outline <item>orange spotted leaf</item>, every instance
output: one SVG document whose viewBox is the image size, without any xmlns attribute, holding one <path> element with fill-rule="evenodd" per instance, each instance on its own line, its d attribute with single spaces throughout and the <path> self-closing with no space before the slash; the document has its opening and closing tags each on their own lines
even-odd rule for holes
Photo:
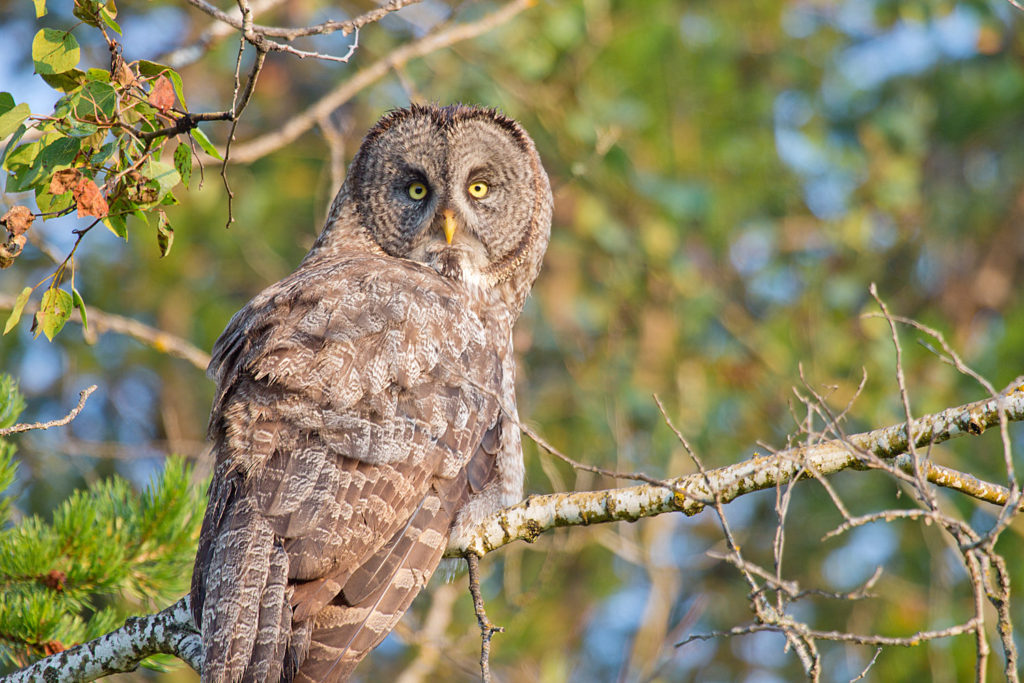
<svg viewBox="0 0 1024 683">
<path fill-rule="evenodd" d="M 103 218 L 107 216 L 109 209 L 106 201 L 95 182 L 82 176 L 72 190 L 77 208 L 78 217 L 89 216 Z"/>
<path fill-rule="evenodd" d="M 149 104 L 163 112 L 165 112 L 173 106 L 175 101 L 175 96 L 173 86 L 170 80 L 165 76 L 161 74 L 152 86 L 150 93 L 148 97 Z"/>
</svg>

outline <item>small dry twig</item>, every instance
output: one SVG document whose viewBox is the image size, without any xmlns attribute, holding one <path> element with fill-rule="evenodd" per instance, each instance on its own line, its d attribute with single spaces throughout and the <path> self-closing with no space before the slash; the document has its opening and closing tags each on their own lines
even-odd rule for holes
<svg viewBox="0 0 1024 683">
<path fill-rule="evenodd" d="M 480 586 L 479 561 L 479 556 L 472 553 L 468 553 L 464 556 L 467 563 L 469 574 L 469 588 L 473 601 L 476 615 L 481 632 L 481 644 L 480 665 L 482 681 L 488 683 L 492 680 L 489 665 L 490 643 L 494 634 L 505 631 L 503 627 L 497 626 L 490 621 L 486 614 Z"/>
<path fill-rule="evenodd" d="M 78 403 L 68 414 L 63 417 L 45 422 L 25 423 L 16 424 L 6 428 L 0 429 L 0 437 L 4 437 L 12 434 L 25 432 L 35 430 L 44 430 L 54 427 L 67 425 L 77 417 L 84 407 L 87 400 L 92 393 L 97 390 L 97 385 L 91 385 L 79 393 L 79 398 Z"/>
</svg>

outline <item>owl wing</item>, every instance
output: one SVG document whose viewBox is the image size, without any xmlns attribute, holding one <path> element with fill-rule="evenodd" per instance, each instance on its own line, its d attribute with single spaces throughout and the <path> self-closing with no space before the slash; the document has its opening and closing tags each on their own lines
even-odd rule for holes
<svg viewBox="0 0 1024 683">
<path fill-rule="evenodd" d="M 302 269 L 259 295 L 234 317 L 215 347 L 209 373 L 219 382 L 210 425 L 217 463 L 193 578 L 193 609 L 206 645 L 203 680 L 236 679 L 285 679 L 339 680 L 390 630 L 433 571 L 445 549 L 449 525 L 469 493 L 490 478 L 501 430 L 499 398 L 504 355 L 510 342 L 499 321 L 480 316 L 451 283 L 418 264 L 382 257 L 350 257 Z"/>
</svg>

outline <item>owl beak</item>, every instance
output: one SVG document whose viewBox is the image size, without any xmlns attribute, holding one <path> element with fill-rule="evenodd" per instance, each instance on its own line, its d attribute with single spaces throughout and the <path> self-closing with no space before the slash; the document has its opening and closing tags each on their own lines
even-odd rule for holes
<svg viewBox="0 0 1024 683">
<path fill-rule="evenodd" d="M 450 209 L 445 209 L 443 212 L 443 220 L 444 218 L 443 229 L 447 243 L 451 245 L 456 229 L 456 223 L 453 211 Z"/>
</svg>

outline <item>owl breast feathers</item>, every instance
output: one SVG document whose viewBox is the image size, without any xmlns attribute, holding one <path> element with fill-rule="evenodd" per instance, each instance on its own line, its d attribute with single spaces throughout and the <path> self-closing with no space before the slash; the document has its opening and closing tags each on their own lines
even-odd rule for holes
<svg viewBox="0 0 1024 683">
<path fill-rule="evenodd" d="M 346 679 L 359 661 L 388 634 L 434 571 L 447 547 L 491 512 L 521 498 L 523 468 L 515 401 L 511 330 L 539 268 L 550 230 L 551 193 L 532 142 L 515 122 L 491 110 L 460 107 L 413 107 L 386 115 L 365 138 L 318 241 L 294 274 L 266 289 L 234 316 L 215 346 L 209 372 L 219 385 L 209 424 L 216 463 L 193 576 L 192 605 L 204 641 L 203 681 L 337 681 Z"/>
</svg>

